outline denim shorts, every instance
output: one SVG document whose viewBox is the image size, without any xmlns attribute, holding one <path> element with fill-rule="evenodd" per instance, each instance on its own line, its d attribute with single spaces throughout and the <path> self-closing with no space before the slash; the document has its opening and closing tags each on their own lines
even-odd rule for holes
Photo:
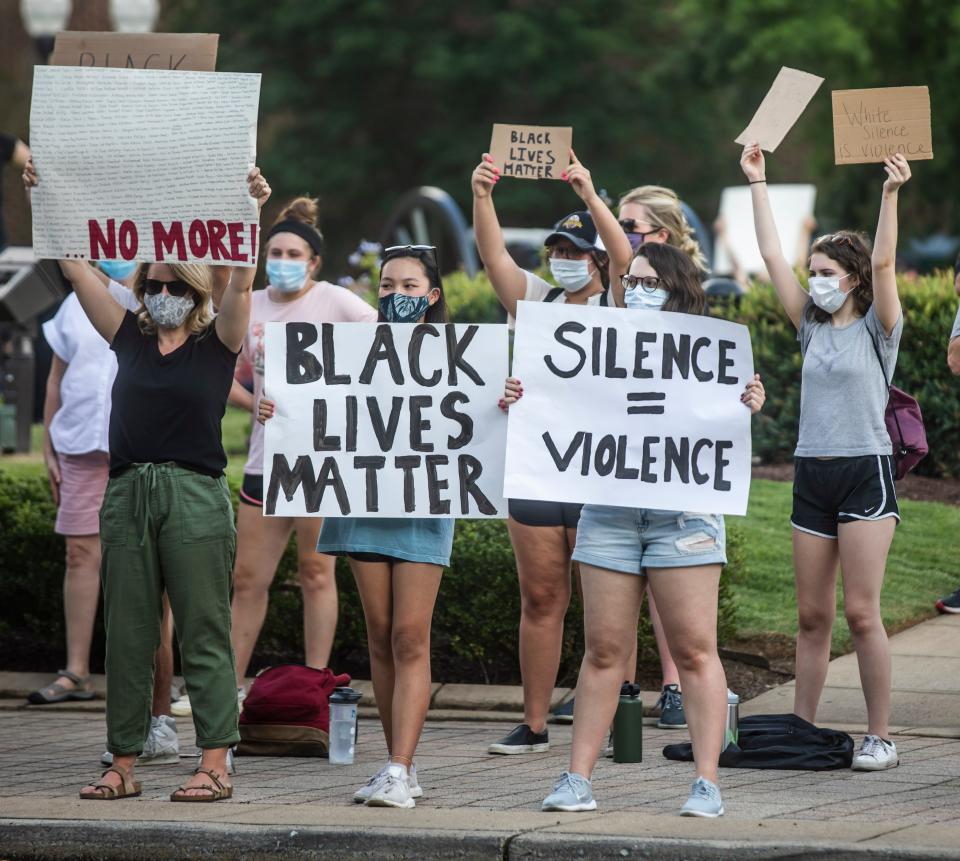
<svg viewBox="0 0 960 861">
<path fill-rule="evenodd" d="M 573 560 L 600 568 L 642 576 L 645 568 L 673 568 L 726 563 L 724 522 L 722 515 L 669 511 L 642 508 L 589 505 L 582 508 Z"/>
</svg>

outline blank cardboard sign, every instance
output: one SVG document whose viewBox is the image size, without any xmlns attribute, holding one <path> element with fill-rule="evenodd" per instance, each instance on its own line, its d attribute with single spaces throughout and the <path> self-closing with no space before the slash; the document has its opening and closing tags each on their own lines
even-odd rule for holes
<svg viewBox="0 0 960 861">
<path fill-rule="evenodd" d="M 899 152 L 909 160 L 933 159 L 933 154 L 929 92 L 926 86 L 832 91 L 835 153 L 835 165 L 879 162 Z"/>
<path fill-rule="evenodd" d="M 184 34 L 63 31 L 57 34 L 49 65 L 201 71 L 215 72 L 219 34 Z"/>
<path fill-rule="evenodd" d="M 556 127 L 502 124 L 494 124 L 489 152 L 496 167 L 500 169 L 501 175 L 527 179 L 559 179 L 570 163 L 570 152 L 572 145 L 572 127 Z"/>
<path fill-rule="evenodd" d="M 756 140 L 762 149 L 771 152 L 775 151 L 789 131 L 797 121 L 822 83 L 824 79 L 813 74 L 783 66 L 746 129 L 734 141 L 742 146 Z"/>
</svg>

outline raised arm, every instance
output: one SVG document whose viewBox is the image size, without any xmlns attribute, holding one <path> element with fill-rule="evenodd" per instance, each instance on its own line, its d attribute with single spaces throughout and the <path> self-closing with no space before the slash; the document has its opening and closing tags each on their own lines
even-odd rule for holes
<svg viewBox="0 0 960 861">
<path fill-rule="evenodd" d="M 252 284 L 256 273 L 256 267 L 234 267 L 223 294 L 215 324 L 217 336 L 226 347 L 234 352 L 239 352 L 249 325 Z M 247 176 L 249 195 L 258 201 L 258 214 L 269 197 L 272 189 L 256 166 Z"/>
<path fill-rule="evenodd" d="M 95 329 L 107 342 L 111 343 L 124 317 L 125 309 L 117 303 L 104 286 L 93 267 L 85 262 L 73 260 L 60 260 L 59 264 L 64 275 L 72 284 L 81 306 Z M 39 179 L 32 162 L 32 158 L 28 158 L 23 171 L 23 182 L 28 191 L 39 184 Z"/>
<path fill-rule="evenodd" d="M 633 253 L 629 242 L 615 215 L 596 192 L 590 172 L 577 158 L 571 149 L 571 165 L 561 177 L 567 180 L 585 204 L 594 220 L 599 235 L 610 258 L 610 290 L 616 306 L 625 307 L 624 292 L 620 277 L 627 272 Z"/>
<path fill-rule="evenodd" d="M 872 272 L 875 312 L 886 334 L 890 335 L 901 314 L 901 307 L 896 284 L 896 251 L 898 227 L 897 220 L 897 205 L 899 188 L 910 179 L 911 173 L 909 163 L 903 155 L 899 154 L 884 160 L 884 168 L 888 176 L 883 185 L 881 204 L 872 257 Z"/>
<path fill-rule="evenodd" d="M 750 143 L 744 149 L 741 159 L 741 166 L 750 183 L 756 235 L 760 252 L 779 298 L 791 321 L 799 329 L 802 314 L 808 298 L 785 256 L 781 247 L 769 199 L 765 175 L 765 159 L 758 143 Z"/>
<path fill-rule="evenodd" d="M 471 180 L 473 195 L 473 221 L 476 245 L 487 274 L 501 304 L 511 316 L 515 316 L 517 302 L 523 298 L 526 292 L 526 276 L 507 251 L 492 198 L 493 186 L 501 179 L 489 153 L 484 153 L 482 161 L 474 170 Z"/>
</svg>

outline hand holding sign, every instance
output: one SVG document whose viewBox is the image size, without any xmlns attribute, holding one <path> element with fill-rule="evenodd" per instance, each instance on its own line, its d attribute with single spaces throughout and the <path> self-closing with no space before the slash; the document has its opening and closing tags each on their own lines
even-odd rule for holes
<svg viewBox="0 0 960 861">
<path fill-rule="evenodd" d="M 572 149 L 570 155 L 570 166 L 561 174 L 561 178 L 567 181 L 576 193 L 588 206 L 597 196 L 590 171 L 580 163 Z"/>
<path fill-rule="evenodd" d="M 484 153 L 481 162 L 475 169 L 471 178 L 471 184 L 474 197 L 478 199 L 488 197 L 492 194 L 493 188 L 500 178 L 500 170 L 494 165 L 493 160 L 489 153 Z"/>
<path fill-rule="evenodd" d="M 884 160 L 884 168 L 888 176 L 884 183 L 883 188 L 885 193 L 895 192 L 911 178 L 911 170 L 908 162 L 905 156 L 898 154 Z"/>
<path fill-rule="evenodd" d="M 490 150 L 494 165 L 499 169 L 501 176 L 510 176 L 527 179 L 552 179 L 559 180 L 569 164 L 569 156 L 572 146 L 572 127 L 558 127 L 494 124 L 493 129 Z"/>
</svg>

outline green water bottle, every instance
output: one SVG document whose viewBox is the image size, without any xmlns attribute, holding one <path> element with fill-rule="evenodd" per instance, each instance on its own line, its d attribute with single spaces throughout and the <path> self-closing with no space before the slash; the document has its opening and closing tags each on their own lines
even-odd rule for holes
<svg viewBox="0 0 960 861">
<path fill-rule="evenodd" d="M 621 688 L 619 700 L 614 719 L 613 733 L 614 747 L 614 761 L 618 763 L 637 763 L 642 761 L 642 722 L 643 710 L 640 694 L 641 690 L 639 685 L 624 682 Z"/>
</svg>

